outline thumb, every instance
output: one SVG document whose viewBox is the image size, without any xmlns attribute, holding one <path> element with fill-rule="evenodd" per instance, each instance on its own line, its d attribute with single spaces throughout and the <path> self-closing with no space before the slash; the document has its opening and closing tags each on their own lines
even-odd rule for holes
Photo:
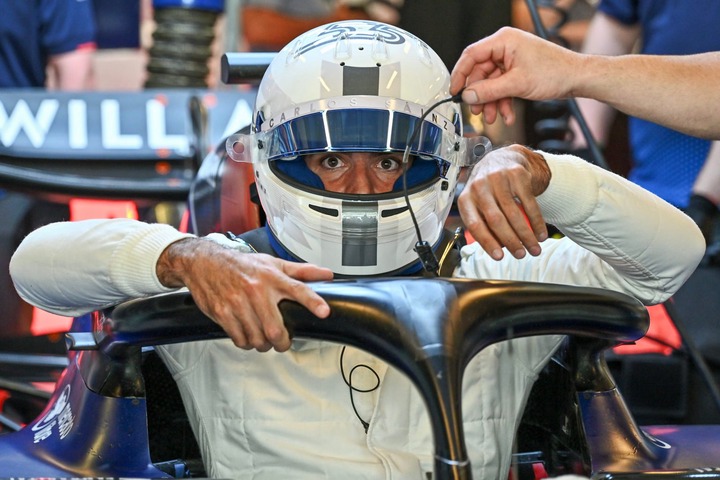
<svg viewBox="0 0 720 480">
<path fill-rule="evenodd" d="M 515 96 L 515 92 L 512 87 L 513 83 L 511 78 L 509 78 L 509 74 L 505 74 L 499 77 L 480 80 L 466 87 L 462 93 L 462 98 L 463 102 L 472 105 L 488 103 Z"/>
</svg>

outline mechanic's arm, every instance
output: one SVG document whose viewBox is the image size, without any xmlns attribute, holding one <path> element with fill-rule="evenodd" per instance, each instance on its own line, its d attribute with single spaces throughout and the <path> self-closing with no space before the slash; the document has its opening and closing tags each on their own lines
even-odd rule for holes
<svg viewBox="0 0 720 480">
<path fill-rule="evenodd" d="M 494 34 L 466 47 L 452 71 L 451 93 L 456 93 L 466 86 L 462 96 L 464 102 L 470 105 L 473 113 L 483 112 L 488 122 L 493 122 L 499 112 L 507 124 L 515 121 L 510 98 L 515 97 L 536 100 L 576 97 L 592 98 L 607 103 L 629 115 L 640 117 L 695 136 L 720 139 L 720 110 L 716 108 L 720 101 L 720 89 L 716 88 L 720 72 L 720 52 L 683 56 L 626 55 L 618 56 L 589 55 L 576 53 L 521 30 L 505 27 Z"/>
<path fill-rule="evenodd" d="M 277 303 L 283 299 L 298 301 L 321 318 L 330 313 L 327 304 L 301 281 L 327 280 L 332 277 L 331 271 L 307 264 L 295 264 L 259 254 L 240 252 L 213 241 L 181 233 L 167 225 L 146 223 L 124 219 L 53 223 L 36 230 L 25 238 L 11 259 L 10 271 L 17 290 L 21 297 L 33 305 L 54 313 L 70 316 L 79 315 L 135 298 L 167 292 L 187 285 L 201 309 L 222 326 L 238 346 L 266 349 L 272 346 L 280 350 L 289 348 L 287 334 L 282 328 Z M 266 338 L 259 334 L 261 324 Z"/>
<path fill-rule="evenodd" d="M 582 49 L 582 53 L 597 55 L 606 55 L 613 56 L 630 54 L 640 35 L 640 24 L 628 25 L 624 24 L 599 10 L 593 16 Z M 603 147 L 607 144 L 612 124 L 616 114 L 616 110 L 608 104 L 589 98 L 578 98 L 577 103 L 595 140 Z M 576 121 L 572 118 L 570 123 L 574 136 L 574 147 L 579 148 L 585 148 L 587 144 L 580 128 Z"/>
</svg>

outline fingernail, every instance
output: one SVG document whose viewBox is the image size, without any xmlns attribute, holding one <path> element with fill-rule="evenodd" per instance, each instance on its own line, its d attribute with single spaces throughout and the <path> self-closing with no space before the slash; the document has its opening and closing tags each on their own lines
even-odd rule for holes
<svg viewBox="0 0 720 480">
<path fill-rule="evenodd" d="M 547 233 L 543 232 L 538 235 L 538 241 L 542 242 L 546 240 L 548 236 Z"/>
<path fill-rule="evenodd" d="M 317 308 L 315 313 L 317 317 L 322 318 L 323 318 L 327 317 L 330 313 L 330 309 L 328 305 L 324 304 L 322 305 L 321 305 Z"/>
<path fill-rule="evenodd" d="M 500 249 L 496 249 L 491 252 L 492 259 L 493 257 L 495 260 L 499 260 L 503 258 L 502 257 L 503 255 L 501 250 Z"/>
<path fill-rule="evenodd" d="M 529 251 L 532 256 L 538 256 L 541 252 L 541 247 L 539 246 L 534 246 L 529 248 Z"/>
<path fill-rule="evenodd" d="M 478 97 L 475 91 L 469 90 L 465 89 L 462 94 L 462 98 L 463 102 L 470 104 L 474 104 L 478 102 Z"/>
<path fill-rule="evenodd" d="M 520 259 L 524 257 L 526 252 L 526 250 L 521 248 L 521 249 L 516 250 L 514 254 L 515 258 Z"/>
</svg>

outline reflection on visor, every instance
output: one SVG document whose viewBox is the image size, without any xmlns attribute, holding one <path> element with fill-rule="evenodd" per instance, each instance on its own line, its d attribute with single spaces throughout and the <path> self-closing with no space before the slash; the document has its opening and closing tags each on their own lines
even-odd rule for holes
<svg viewBox="0 0 720 480">
<path fill-rule="evenodd" d="M 303 154 L 326 151 L 364 151 L 373 152 L 404 151 L 410 135 L 419 119 L 410 115 L 384 110 L 354 109 L 352 110 L 332 110 L 310 114 L 287 122 L 268 132 L 265 145 L 268 160 L 291 158 Z M 452 146 L 454 135 L 449 134 L 430 122 L 424 122 L 418 140 L 411 146 L 410 153 L 437 158 L 443 156 L 443 141 L 445 136 L 448 148 Z"/>
<path fill-rule="evenodd" d="M 239 133 L 229 136 L 226 141 L 226 149 L 231 159 L 241 162 L 270 161 L 279 159 L 290 160 L 306 154 L 332 151 L 393 152 L 403 152 L 420 118 L 400 112 L 378 109 L 340 109 L 317 112 L 290 120 L 265 132 L 250 134 Z M 422 127 L 408 154 L 444 161 L 450 161 L 460 166 L 472 166 L 493 148 L 490 142 L 485 136 L 461 137 L 454 132 L 456 126 L 449 124 L 450 132 L 428 121 L 423 121 Z"/>
</svg>

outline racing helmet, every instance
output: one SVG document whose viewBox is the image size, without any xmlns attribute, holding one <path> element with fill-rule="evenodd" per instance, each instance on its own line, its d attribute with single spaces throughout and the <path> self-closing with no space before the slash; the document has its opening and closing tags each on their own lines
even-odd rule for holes
<svg viewBox="0 0 720 480">
<path fill-rule="evenodd" d="M 293 258 L 326 267 L 341 276 L 391 275 L 420 269 L 421 264 L 414 249 L 419 238 L 434 248 L 439 243 L 453 202 L 460 169 L 478 161 L 490 143 L 483 137 L 463 138 L 460 106 L 450 100 L 448 70 L 439 56 L 417 37 L 395 26 L 367 20 L 350 20 L 331 23 L 315 28 L 297 37 L 274 57 L 258 86 L 251 134 L 236 134 L 227 139 L 227 152 L 233 160 L 253 162 L 257 190 L 273 240 Z M 402 152 L 413 160 L 404 177 L 398 180 L 393 191 L 379 194 L 347 194 L 327 191 L 319 178 L 307 168 L 302 156 L 319 152 Z"/>
</svg>

